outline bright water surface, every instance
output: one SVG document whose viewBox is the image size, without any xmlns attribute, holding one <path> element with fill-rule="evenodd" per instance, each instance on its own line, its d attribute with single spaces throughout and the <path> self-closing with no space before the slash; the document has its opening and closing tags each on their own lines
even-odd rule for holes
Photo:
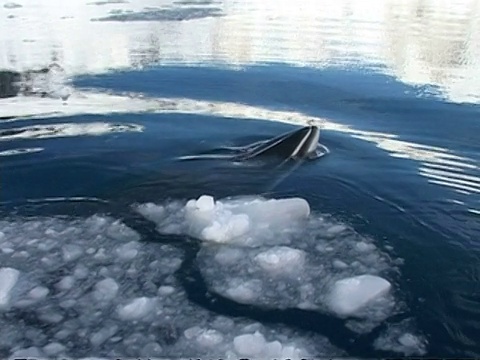
<svg viewBox="0 0 480 360">
<path fill-rule="evenodd" d="M 22 349 L 69 356 L 137 356 L 148 342 L 145 356 L 236 356 L 218 344 L 209 348 L 182 346 L 185 330 L 195 326 L 215 328 L 214 316 L 223 315 L 235 324 L 221 331 L 225 339 L 251 331 L 242 327 L 257 320 L 267 341 L 294 342 L 314 356 L 344 355 L 371 357 L 391 355 L 480 356 L 480 1 L 303 1 L 170 1 L 152 0 L 99 2 L 29 0 L 15 3 L 0 2 L 0 68 L 22 72 L 58 64 L 62 69 L 39 84 L 49 97 L 19 96 L 0 100 L 0 178 L 1 182 L 0 265 L 21 271 L 9 303 L 0 312 L 0 326 L 10 330 L 0 336 L 0 354 L 8 356 Z M 160 204 L 197 198 L 204 193 L 219 198 L 243 195 L 262 195 L 270 198 L 299 197 L 307 200 L 315 217 L 326 216 L 352 228 L 357 236 L 368 239 L 390 259 L 386 268 L 378 266 L 374 270 L 391 282 L 396 307 L 383 321 L 364 327 L 325 311 L 281 306 L 273 300 L 245 306 L 215 291 L 217 266 L 197 239 L 160 234 L 132 206 L 149 202 Z M 330 148 L 330 155 L 296 168 L 281 170 L 216 161 L 180 162 L 175 158 L 222 146 L 241 145 L 274 136 L 313 121 L 321 127 L 321 143 Z M 114 278 L 120 287 L 115 305 L 144 296 L 161 299 L 156 290 L 162 283 L 173 287 L 178 299 L 162 305 L 170 317 L 154 332 L 151 323 L 122 321 L 99 305 L 88 304 L 91 288 L 104 277 Z M 138 233 L 142 242 L 134 272 L 128 262 L 88 262 L 109 232 L 101 225 L 89 224 L 94 214 L 104 221 L 120 220 Z M 70 274 L 77 275 L 78 294 L 55 285 Z M 159 275 L 155 256 L 179 262 Z M 26 293 L 37 286 L 48 289 L 48 293 L 28 303 Z M 65 250 L 64 243 L 80 245 L 81 251 Z M 332 235 L 331 244 L 343 244 L 344 237 Z M 86 276 L 78 276 L 80 263 L 87 264 Z M 150 339 L 125 342 L 137 333 Z M 39 249 L 41 242 L 52 246 L 45 254 Z M 336 254 L 348 263 L 349 257 L 340 252 Z M 68 328 L 71 335 L 57 335 Z M 336 277 L 334 268 L 326 276 Z"/>
</svg>

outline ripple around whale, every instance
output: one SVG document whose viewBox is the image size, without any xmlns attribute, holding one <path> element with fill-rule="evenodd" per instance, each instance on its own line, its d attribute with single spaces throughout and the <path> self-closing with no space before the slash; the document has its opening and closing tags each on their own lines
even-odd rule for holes
<svg viewBox="0 0 480 360">
<path fill-rule="evenodd" d="M 328 147 L 318 143 L 320 132 L 318 126 L 308 126 L 288 132 L 270 139 L 259 141 L 242 146 L 231 146 L 219 148 L 210 152 L 193 155 L 180 156 L 177 160 L 203 160 L 226 159 L 236 162 L 242 162 L 252 160 L 279 160 L 283 165 L 290 160 L 296 161 L 311 160 L 317 159 L 329 153 Z"/>
</svg>

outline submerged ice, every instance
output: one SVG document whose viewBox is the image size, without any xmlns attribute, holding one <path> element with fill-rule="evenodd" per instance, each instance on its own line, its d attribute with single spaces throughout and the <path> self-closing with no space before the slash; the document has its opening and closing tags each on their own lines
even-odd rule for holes
<svg viewBox="0 0 480 360">
<path fill-rule="evenodd" d="M 252 359 L 282 357 L 298 358 L 316 355 L 346 355 L 343 351 L 332 346 L 324 336 L 301 333 L 278 325 L 265 325 L 243 318 L 229 318 L 205 309 L 191 302 L 175 275 L 183 260 L 183 251 L 166 244 L 139 241 L 140 235 L 119 221 L 105 216 L 96 215 L 85 219 L 39 218 L 0 220 L 0 303 L 0 352 L 4 358 L 65 358 L 94 357 L 207 358 L 236 359 L 247 356 Z"/>
<path fill-rule="evenodd" d="M 278 199 L 267 199 L 259 197 L 250 197 L 216 200 L 212 196 L 204 195 L 196 199 L 157 205 L 151 203 L 139 205 L 136 209 L 147 218 L 155 222 L 160 233 L 184 234 L 198 238 L 203 244 L 197 255 L 198 266 L 211 291 L 242 304 L 248 304 L 277 309 L 296 308 L 318 311 L 342 318 L 355 318 L 355 330 L 360 332 L 370 329 L 398 310 L 401 302 L 395 301 L 392 285 L 388 278 L 394 275 L 397 270 L 396 261 L 378 247 L 372 240 L 357 233 L 346 225 L 310 211 L 308 202 L 300 198 Z"/>
</svg>

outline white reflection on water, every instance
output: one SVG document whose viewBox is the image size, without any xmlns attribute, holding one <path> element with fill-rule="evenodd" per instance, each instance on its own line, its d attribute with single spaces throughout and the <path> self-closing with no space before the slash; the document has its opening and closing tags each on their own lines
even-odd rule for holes
<svg viewBox="0 0 480 360">
<path fill-rule="evenodd" d="M 94 122 L 81 124 L 71 123 L 67 123 L 29 126 L 18 128 L 13 128 L 5 130 L 0 130 L 0 141 L 8 141 L 15 140 L 55 138 L 63 137 L 92 136 L 98 136 L 112 133 L 135 132 L 143 131 L 143 127 L 136 124 L 114 124 L 102 122 Z"/>
<path fill-rule="evenodd" d="M 16 8 L 0 8 L 0 68 L 23 70 L 47 66 L 56 61 L 71 75 L 142 66 L 154 63 L 167 64 L 222 64 L 230 66 L 241 66 L 269 62 L 278 62 L 310 67 L 339 66 L 354 66 L 369 67 L 392 75 L 404 82 L 415 85 L 433 85 L 428 91 L 437 92 L 450 101 L 480 103 L 480 1 L 390 0 L 357 1 L 349 0 L 305 0 L 300 3 L 292 0 L 227 0 L 211 2 L 206 1 L 194 6 L 166 0 L 139 0 L 128 2 L 101 2 L 97 5 L 79 0 L 31 0 Z M 113 15 L 123 15 L 108 21 L 92 21 L 92 19 L 105 19 Z"/>
<path fill-rule="evenodd" d="M 95 114 L 143 112 L 156 113 L 198 114 L 247 120 L 251 119 L 280 122 L 299 125 L 317 124 L 324 130 L 336 131 L 348 134 L 353 137 L 373 143 L 378 147 L 386 151 L 392 156 L 420 162 L 419 173 L 427 178 L 429 182 L 449 187 L 463 194 L 480 194 L 480 182 L 478 162 L 474 159 L 454 153 L 450 149 L 436 146 L 432 146 L 401 140 L 397 135 L 379 132 L 360 130 L 348 125 L 340 124 L 328 119 L 313 116 L 294 111 L 282 111 L 231 102 L 222 102 L 206 101 L 184 98 L 147 98 L 133 94 L 117 95 L 89 92 L 74 92 L 68 101 L 68 105 L 63 105 L 59 100 L 46 98 L 16 97 L 13 106 L 12 99 L 0 100 L 0 116 L 14 117 L 4 122 L 18 122 L 25 119 L 66 116 L 89 113 Z M 89 124 L 70 124 L 44 125 L 14 129 L 5 134 L 0 134 L 0 141 L 4 140 L 89 135 L 98 135 L 121 131 L 142 131 L 141 126 L 132 124 L 123 126 L 104 123 L 93 123 Z"/>
<path fill-rule="evenodd" d="M 0 151 L 0 156 L 11 156 L 28 154 L 40 152 L 44 150 L 43 148 L 37 147 L 35 148 L 19 148 L 2 151 Z"/>
</svg>

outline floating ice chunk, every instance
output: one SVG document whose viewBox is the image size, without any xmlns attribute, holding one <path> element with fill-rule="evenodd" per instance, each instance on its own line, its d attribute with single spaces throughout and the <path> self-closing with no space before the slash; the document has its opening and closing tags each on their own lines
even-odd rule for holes
<svg viewBox="0 0 480 360">
<path fill-rule="evenodd" d="M 227 209 L 248 214 L 249 216 L 259 222 L 265 222 L 271 224 L 279 225 L 283 227 L 287 224 L 295 220 L 306 218 L 310 213 L 310 208 L 308 202 L 301 198 L 269 199 L 269 200 L 257 198 L 252 200 L 245 199 L 245 200 L 240 199 L 232 201 L 225 201 L 225 205 Z"/>
<path fill-rule="evenodd" d="M 232 319 L 225 316 L 219 315 L 214 320 L 211 324 L 213 328 L 223 331 L 224 333 L 232 329 L 234 325 L 234 321 Z"/>
<path fill-rule="evenodd" d="M 36 286 L 38 287 L 33 288 L 28 294 L 29 297 L 35 300 L 39 300 L 43 299 L 48 295 L 49 291 L 49 289 L 45 287 L 41 286 Z"/>
<path fill-rule="evenodd" d="M 373 244 L 362 241 L 356 244 L 356 249 L 361 252 L 365 252 L 374 250 L 377 248 Z"/>
<path fill-rule="evenodd" d="M 184 331 L 184 336 L 189 340 L 190 340 L 196 337 L 201 334 L 203 330 L 201 327 L 197 326 L 192 326 L 194 327 L 189 328 Z"/>
<path fill-rule="evenodd" d="M 80 246 L 72 244 L 68 244 L 68 245 L 63 246 L 62 250 L 63 252 L 63 261 L 68 262 L 76 260 L 83 254 L 83 250 Z"/>
<path fill-rule="evenodd" d="M 333 267 L 337 269 L 344 269 L 348 268 L 348 265 L 344 262 L 340 260 L 336 259 L 333 262 Z"/>
<path fill-rule="evenodd" d="M 67 348 L 63 345 L 57 342 L 52 342 L 54 343 L 50 343 L 42 348 L 43 352 L 48 356 L 54 356 L 63 353 L 66 349 Z"/>
<path fill-rule="evenodd" d="M 214 348 L 214 347 L 219 345 L 223 341 L 223 337 L 222 335 L 219 331 L 212 329 L 207 329 L 209 330 L 204 330 L 197 336 L 196 341 L 200 346 L 208 348 Z"/>
<path fill-rule="evenodd" d="M 256 261 L 263 269 L 273 273 L 289 273 L 294 272 L 302 268 L 305 260 L 305 253 L 304 251 L 284 246 L 276 246 L 255 256 Z"/>
<path fill-rule="evenodd" d="M 137 320 L 143 318 L 154 310 L 155 304 L 155 299 L 151 298 L 144 297 L 140 297 L 133 300 L 129 303 L 127 305 L 121 306 L 117 309 L 118 314 L 121 320 Z"/>
<path fill-rule="evenodd" d="M 203 195 L 194 203 L 195 207 L 200 211 L 210 211 L 214 210 L 215 206 L 215 202 L 213 196 Z M 193 202 L 189 204 L 193 205 Z"/>
<path fill-rule="evenodd" d="M 89 270 L 88 269 L 85 265 L 81 264 L 80 264 L 78 265 L 77 265 L 74 271 L 74 274 L 75 278 L 82 279 L 83 279 L 87 278 L 89 274 Z"/>
<path fill-rule="evenodd" d="M 15 351 L 10 357 L 10 359 L 32 359 L 30 358 L 37 359 L 41 358 L 44 356 L 40 350 L 36 347 L 28 347 L 30 348 L 20 349 Z"/>
<path fill-rule="evenodd" d="M 294 359 L 299 359 L 303 357 L 302 350 L 297 348 L 293 345 L 283 346 L 282 352 L 280 356 L 280 358 L 282 358 L 287 359 L 285 358 Z"/>
<path fill-rule="evenodd" d="M 215 221 L 209 226 L 205 227 L 202 231 L 200 235 L 203 240 L 212 241 L 221 243 L 225 243 L 229 241 L 234 238 L 241 236 L 247 233 L 250 228 L 250 224 L 249 217 L 244 214 L 239 214 L 237 215 L 231 215 L 228 220 L 220 221 Z"/>
<path fill-rule="evenodd" d="M 116 334 L 119 328 L 117 325 L 110 325 L 112 326 L 107 326 L 98 331 L 91 335 L 90 339 L 90 343 L 95 347 L 99 346 L 112 337 Z"/>
<path fill-rule="evenodd" d="M 138 245 L 139 245 L 136 241 L 132 241 L 123 245 L 116 249 L 116 253 L 119 258 L 123 260 L 131 260 L 137 256 L 138 252 Z"/>
<path fill-rule="evenodd" d="M 96 284 L 94 289 L 93 296 L 97 301 L 109 301 L 113 300 L 116 296 L 119 289 L 119 285 L 111 278 L 107 278 L 100 281 Z"/>
<path fill-rule="evenodd" d="M 213 197 L 203 194 L 200 198 L 189 200 L 183 208 L 180 204 L 174 203 L 163 206 L 156 206 L 152 204 L 145 204 L 137 207 L 138 212 L 147 218 L 156 222 L 161 233 L 186 233 L 202 240 L 226 243 L 235 242 L 248 246 L 259 245 L 255 243 L 260 234 L 269 234 L 270 238 L 275 238 L 274 234 L 290 228 L 294 222 L 307 217 L 310 213 L 308 202 L 301 198 L 271 199 L 244 197 L 233 199 L 225 199 L 216 201 Z"/>
<path fill-rule="evenodd" d="M 219 263 L 223 265 L 227 265 L 236 263 L 237 261 L 241 259 L 244 254 L 244 253 L 241 249 L 237 248 L 227 247 L 223 247 L 218 250 L 218 251 L 215 256 L 215 260 Z"/>
<path fill-rule="evenodd" d="M 63 318 L 62 314 L 55 312 L 51 310 L 46 310 L 48 311 L 43 311 L 38 317 L 41 321 L 52 324 L 56 324 L 60 323 L 63 319 Z"/>
<path fill-rule="evenodd" d="M 284 359 L 289 357 L 280 356 L 282 355 L 282 344 L 278 341 L 273 341 L 266 344 L 265 355 L 266 358 L 273 358 L 277 357 L 284 358 Z"/>
<path fill-rule="evenodd" d="M 137 207 L 137 211 L 142 215 L 148 219 L 152 221 L 158 221 L 164 217 L 165 217 L 166 213 L 166 211 L 164 207 L 153 203 L 144 203 L 146 204 L 142 204 Z"/>
<path fill-rule="evenodd" d="M 141 350 L 141 354 L 143 357 L 150 358 L 162 358 L 164 354 L 161 345 L 156 342 L 148 342 Z"/>
<path fill-rule="evenodd" d="M 19 271 L 13 268 L 3 267 L 5 268 L 0 268 L 0 310 L 5 308 L 8 306 L 10 299 L 10 293 L 13 288 L 17 282 L 19 277 L 20 273 Z"/>
<path fill-rule="evenodd" d="M 245 282 L 241 282 L 241 280 L 235 279 L 232 283 L 230 287 L 226 290 L 226 294 L 229 298 L 238 302 L 247 304 L 253 302 L 261 292 L 262 288 L 262 281 L 257 279 L 250 280 Z"/>
<path fill-rule="evenodd" d="M 358 311 L 373 301 L 387 294 L 391 288 L 391 284 L 386 280 L 380 277 L 371 275 L 361 275 L 336 281 L 331 292 L 329 293 L 328 305 L 331 310 L 339 315 L 344 316 L 354 315 Z"/>
<path fill-rule="evenodd" d="M 175 288 L 171 286 L 160 286 L 158 289 L 158 294 L 164 296 L 169 295 L 175 292 Z"/>
<path fill-rule="evenodd" d="M 400 344 L 406 347 L 414 348 L 418 346 L 420 342 L 418 338 L 412 334 L 408 333 L 401 335 L 400 338 L 398 340 Z"/>
<path fill-rule="evenodd" d="M 264 337 L 260 332 L 257 331 L 253 334 L 247 334 L 236 336 L 233 341 L 235 351 L 242 356 L 257 356 L 261 355 L 264 351 L 266 346 L 266 341 Z"/>
<path fill-rule="evenodd" d="M 100 248 L 96 253 L 93 258 L 100 262 L 105 261 L 108 259 L 108 254 L 107 256 L 105 248 Z"/>
<path fill-rule="evenodd" d="M 375 340 L 374 345 L 376 349 L 391 351 L 401 353 L 406 356 L 425 355 L 426 353 L 427 340 L 423 336 L 415 335 L 407 329 L 412 328 L 411 322 L 407 319 L 398 324 L 395 324 L 389 327 L 385 333 Z"/>
<path fill-rule="evenodd" d="M 326 232 L 328 236 L 335 236 L 346 230 L 347 228 L 345 225 L 341 224 L 335 224 L 337 225 L 332 225 L 332 226 L 328 228 Z"/>
<path fill-rule="evenodd" d="M 64 291 L 70 290 L 73 286 L 75 282 L 75 278 L 72 276 L 66 276 L 64 277 L 54 286 L 58 289 Z"/>
</svg>

